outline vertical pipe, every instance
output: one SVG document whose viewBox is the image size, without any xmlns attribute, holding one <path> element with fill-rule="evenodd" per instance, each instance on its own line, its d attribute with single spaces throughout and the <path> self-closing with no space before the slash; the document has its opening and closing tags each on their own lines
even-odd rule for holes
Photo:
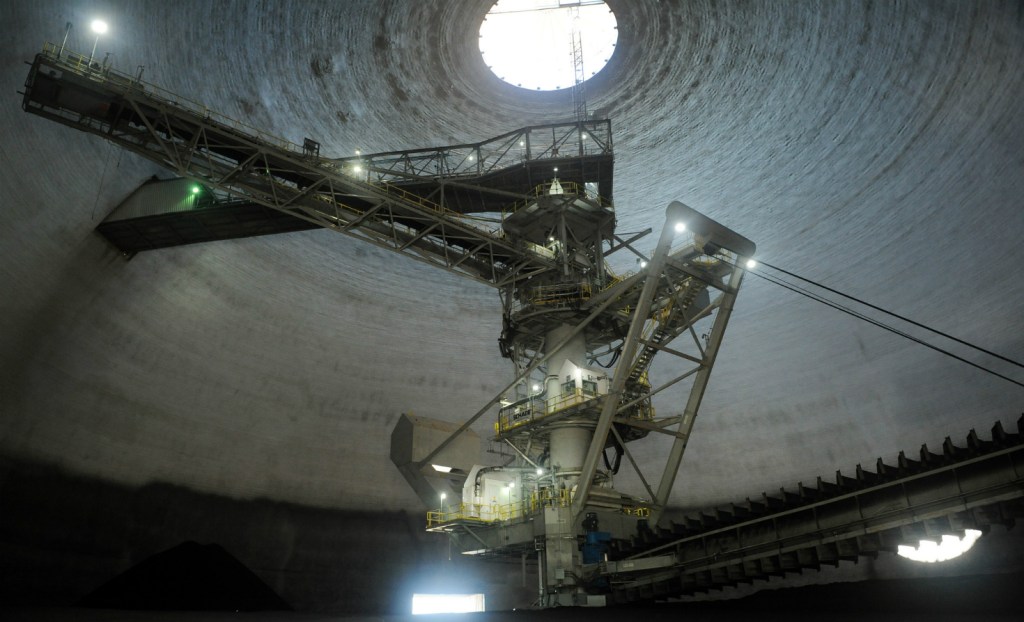
<svg viewBox="0 0 1024 622">
<path fill-rule="evenodd" d="M 565 213 L 563 209 L 559 214 L 558 229 L 559 244 L 561 253 L 563 277 L 568 277 L 570 272 L 569 267 L 569 252 L 568 238 L 565 219 Z"/>
<path fill-rule="evenodd" d="M 543 550 L 537 550 L 538 572 L 538 577 L 539 603 L 541 607 L 545 606 L 544 600 L 545 596 L 545 588 L 544 575 L 545 577 L 543 558 Z"/>
<path fill-rule="evenodd" d="M 91 69 L 92 64 L 93 60 L 98 44 L 98 39 L 101 37 L 98 33 L 94 42 L 94 46 L 90 55 L 87 67 Z"/>
<path fill-rule="evenodd" d="M 60 48 L 57 55 L 58 60 L 60 58 L 65 48 L 67 39 L 70 31 L 72 27 L 72 22 L 66 22 L 66 29 L 64 37 Z"/>
</svg>

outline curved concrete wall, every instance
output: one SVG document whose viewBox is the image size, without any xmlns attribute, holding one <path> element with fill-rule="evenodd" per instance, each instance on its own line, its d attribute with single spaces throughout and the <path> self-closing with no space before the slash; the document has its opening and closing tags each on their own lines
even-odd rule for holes
<svg viewBox="0 0 1024 622">
<path fill-rule="evenodd" d="M 156 168 L 108 144 L 22 112 L 15 96 L 42 41 L 60 39 L 65 21 L 74 22 L 69 47 L 89 50 L 88 20 L 102 12 L 112 26 L 97 48 L 125 72 L 145 64 L 145 79 L 293 141 L 319 139 L 325 156 L 480 140 L 520 126 L 571 117 L 568 95 L 523 92 L 489 74 L 474 46 L 487 1 L 195 2 L 6 3 L 0 14 L 9 31 L 0 67 L 7 105 L 0 107 L 2 214 L 0 218 L 0 454 L 131 487 L 159 483 L 240 499 L 259 498 L 338 509 L 418 509 L 418 502 L 386 457 L 389 431 L 400 411 L 459 421 L 506 383 L 511 371 L 497 353 L 500 305 L 490 289 L 326 231 L 147 252 L 125 263 L 92 228 Z M 616 2 L 621 40 L 609 66 L 588 84 L 589 105 L 612 116 L 617 158 L 616 201 L 620 232 L 656 226 L 667 202 L 679 199 L 756 241 L 762 258 L 1018 359 L 1024 358 L 1024 244 L 1024 117 L 1024 18 L 1014 2 Z M 676 503 L 689 507 L 727 501 L 954 436 L 1001 419 L 1009 427 L 1024 403 L 1024 390 L 752 277 L 747 279 L 677 483 Z M 641 461 L 652 467 L 669 445 L 655 440 Z M 678 392 L 661 403 L 662 413 L 678 405 Z M 1021 380 L 1020 368 L 997 368 Z M 992 362 L 954 347 L 972 361 Z"/>
</svg>

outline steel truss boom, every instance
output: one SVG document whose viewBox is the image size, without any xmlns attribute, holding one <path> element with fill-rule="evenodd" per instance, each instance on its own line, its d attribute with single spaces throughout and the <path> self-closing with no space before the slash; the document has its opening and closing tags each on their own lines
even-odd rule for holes
<svg viewBox="0 0 1024 622">
<path fill-rule="evenodd" d="M 554 267 L 553 260 L 474 221 L 388 181 L 370 184 L 355 163 L 319 158 L 298 146 L 245 126 L 177 96 L 108 69 L 100 69 L 72 53 L 60 54 L 50 46 L 36 56 L 25 85 L 23 107 L 26 111 L 103 138 L 184 176 L 293 216 L 366 241 L 493 286 L 499 287 Z"/>
</svg>

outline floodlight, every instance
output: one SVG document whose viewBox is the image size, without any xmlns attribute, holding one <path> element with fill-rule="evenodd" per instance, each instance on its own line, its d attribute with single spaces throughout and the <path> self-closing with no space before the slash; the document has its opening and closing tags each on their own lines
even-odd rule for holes
<svg viewBox="0 0 1024 622">
<path fill-rule="evenodd" d="M 686 229 L 686 224 L 683 222 L 677 222 L 674 227 L 675 232 L 677 233 L 681 233 L 685 231 Z"/>
<path fill-rule="evenodd" d="M 91 28 L 94 33 L 96 33 L 96 37 L 93 48 L 88 61 L 88 67 L 92 67 L 93 58 L 94 58 L 100 35 L 104 34 L 108 31 L 108 26 L 106 22 L 102 20 L 96 19 L 91 22 Z"/>
<path fill-rule="evenodd" d="M 746 267 L 749 269 L 753 269 L 757 266 L 757 262 L 753 259 L 749 259 L 746 263 Z"/>
<path fill-rule="evenodd" d="M 712 255 L 723 249 L 730 251 L 741 257 L 752 257 L 756 252 L 756 246 L 752 241 L 682 203 L 678 201 L 672 201 L 668 207 L 668 216 L 672 222 L 685 222 L 689 230 L 701 239 L 702 249 L 705 254 Z"/>
<path fill-rule="evenodd" d="M 898 555 L 916 561 L 930 563 L 946 561 L 958 557 L 970 549 L 983 533 L 978 530 L 966 529 L 962 538 L 955 535 L 942 535 L 940 541 L 920 540 L 919 545 L 915 547 L 900 545 L 897 551 Z"/>
</svg>

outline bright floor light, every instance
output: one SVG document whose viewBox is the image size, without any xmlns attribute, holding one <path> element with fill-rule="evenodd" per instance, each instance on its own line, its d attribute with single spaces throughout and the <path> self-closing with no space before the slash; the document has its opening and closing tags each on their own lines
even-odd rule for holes
<svg viewBox="0 0 1024 622">
<path fill-rule="evenodd" d="M 498 0 L 487 14 L 480 28 L 479 48 L 485 62 L 497 76 L 507 83 L 527 89 L 548 91 L 571 88 L 575 82 L 575 70 L 572 41 L 573 27 L 580 34 L 584 79 L 589 79 L 606 65 L 613 53 L 617 40 L 617 23 L 614 15 L 604 2 L 597 0 L 582 0 L 578 5 L 564 6 L 557 0 Z"/>
<path fill-rule="evenodd" d="M 943 535 L 940 542 L 928 540 L 921 540 L 918 547 L 914 547 L 903 545 L 899 546 L 897 552 L 900 556 L 916 561 L 930 563 L 945 561 L 958 557 L 970 549 L 983 533 L 977 530 L 966 529 L 963 538 L 952 535 Z"/>
<path fill-rule="evenodd" d="M 412 615 L 447 613 L 462 613 L 481 612 L 485 611 L 484 604 L 484 593 L 476 594 L 414 594 L 412 600 Z"/>
<path fill-rule="evenodd" d="M 105 21 L 98 19 L 91 21 L 90 26 L 93 32 L 99 35 L 106 33 L 108 29 L 108 25 Z"/>
</svg>

